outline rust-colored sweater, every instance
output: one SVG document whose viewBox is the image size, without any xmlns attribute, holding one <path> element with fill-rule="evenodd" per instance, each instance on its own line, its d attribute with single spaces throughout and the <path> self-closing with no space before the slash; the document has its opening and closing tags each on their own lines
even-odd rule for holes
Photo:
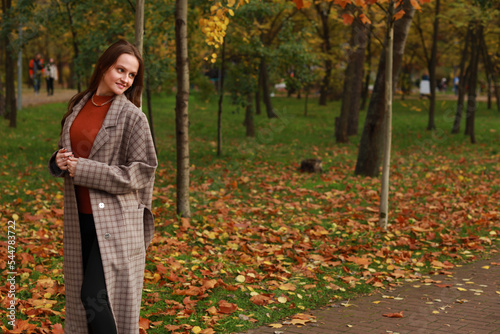
<svg viewBox="0 0 500 334">
<path fill-rule="evenodd" d="M 100 130 L 111 103 L 103 104 L 113 98 L 109 96 L 102 96 L 94 95 L 93 100 L 98 105 L 102 105 L 101 107 L 96 106 L 90 101 L 93 99 L 89 99 L 77 116 L 70 129 L 70 136 L 73 153 L 76 158 L 88 158 L 90 154 L 95 138 Z M 92 214 L 92 210 L 88 188 L 79 186 L 75 186 L 79 213 Z"/>
</svg>

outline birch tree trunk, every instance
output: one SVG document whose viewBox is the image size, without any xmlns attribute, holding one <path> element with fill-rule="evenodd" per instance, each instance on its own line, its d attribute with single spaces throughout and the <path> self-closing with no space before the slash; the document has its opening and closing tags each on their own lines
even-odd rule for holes
<svg viewBox="0 0 500 334">
<path fill-rule="evenodd" d="M 386 60 L 385 75 L 386 79 L 385 86 L 386 111 L 385 118 L 384 149 L 384 155 L 382 171 L 380 206 L 379 213 L 379 226 L 385 229 L 387 229 L 389 215 L 388 209 L 390 162 L 392 131 L 392 93 L 393 65 L 392 61 L 393 57 L 393 45 L 394 25 L 393 21 L 394 9 L 394 0 L 389 0 L 387 32 L 386 39 Z"/>
<path fill-rule="evenodd" d="M 144 26 L 144 8 L 145 0 L 136 0 L 135 15 L 135 45 L 139 51 L 142 56 L 143 53 L 143 48 Z"/>
<path fill-rule="evenodd" d="M 189 127 L 188 107 L 189 91 L 189 65 L 187 35 L 187 22 L 188 0 L 176 0 L 175 22 L 176 44 L 176 68 L 177 76 L 176 115 L 176 137 L 177 159 L 177 214 L 183 217 L 191 217 L 189 198 L 189 186 L 190 182 L 189 167 L 189 137 L 188 133 Z"/>
</svg>

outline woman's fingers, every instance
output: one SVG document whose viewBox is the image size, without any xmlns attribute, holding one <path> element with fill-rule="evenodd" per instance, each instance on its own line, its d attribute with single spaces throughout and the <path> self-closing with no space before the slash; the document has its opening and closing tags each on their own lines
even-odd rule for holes
<svg viewBox="0 0 500 334">
<path fill-rule="evenodd" d="M 66 148 L 61 148 L 58 152 L 56 156 L 56 163 L 58 167 L 62 170 L 66 170 L 69 168 L 67 167 L 68 159 L 69 159 L 74 156 L 73 155 L 72 152 L 68 152 Z"/>
</svg>

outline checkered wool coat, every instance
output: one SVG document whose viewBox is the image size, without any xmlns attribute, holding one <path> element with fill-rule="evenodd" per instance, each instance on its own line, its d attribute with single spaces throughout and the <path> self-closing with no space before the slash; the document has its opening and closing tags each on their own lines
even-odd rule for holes
<svg viewBox="0 0 500 334">
<path fill-rule="evenodd" d="M 73 178 L 65 171 L 60 170 L 55 163 L 56 150 L 49 161 L 49 170 L 52 175 L 64 177 L 65 184 L 64 201 L 64 270 L 66 298 L 65 334 L 88 334 L 86 314 L 80 298 L 83 275 L 81 245 L 77 204 L 74 185 L 89 187 L 92 208 L 103 265 L 108 296 L 119 334 L 135 334 L 139 332 L 139 319 L 145 264 L 145 252 L 153 237 L 154 225 L 151 207 L 154 178 L 157 160 L 153 143 L 146 116 L 122 94 L 116 97 L 110 107 L 100 130 L 95 139 L 88 159 L 80 158 Z M 74 108 L 73 113 L 66 119 L 59 143 L 59 148 L 65 147 L 68 151 L 72 151 L 69 130 L 79 112 L 90 97 L 89 93 Z"/>
</svg>

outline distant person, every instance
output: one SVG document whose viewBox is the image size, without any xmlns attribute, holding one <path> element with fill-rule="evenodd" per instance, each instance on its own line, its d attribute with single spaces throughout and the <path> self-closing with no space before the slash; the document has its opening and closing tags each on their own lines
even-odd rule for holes
<svg viewBox="0 0 500 334">
<path fill-rule="evenodd" d="M 459 77 L 457 76 L 455 76 L 453 83 L 453 87 L 455 95 L 459 94 L 458 93 L 459 79 Z"/>
<path fill-rule="evenodd" d="M 429 96 L 430 94 L 430 81 L 429 76 L 426 72 L 422 77 L 420 83 L 420 97 Z"/>
<path fill-rule="evenodd" d="M 40 90 L 41 80 L 42 75 L 44 66 L 42 57 L 40 53 L 37 53 L 34 58 L 30 60 L 29 67 L 29 71 L 30 77 L 33 81 L 33 83 L 35 95 L 38 95 Z"/>
<path fill-rule="evenodd" d="M 53 58 L 50 58 L 49 63 L 47 63 L 44 70 L 45 70 L 45 75 L 47 87 L 47 95 L 50 96 L 54 94 L 54 81 L 58 81 L 58 70 Z"/>
</svg>

